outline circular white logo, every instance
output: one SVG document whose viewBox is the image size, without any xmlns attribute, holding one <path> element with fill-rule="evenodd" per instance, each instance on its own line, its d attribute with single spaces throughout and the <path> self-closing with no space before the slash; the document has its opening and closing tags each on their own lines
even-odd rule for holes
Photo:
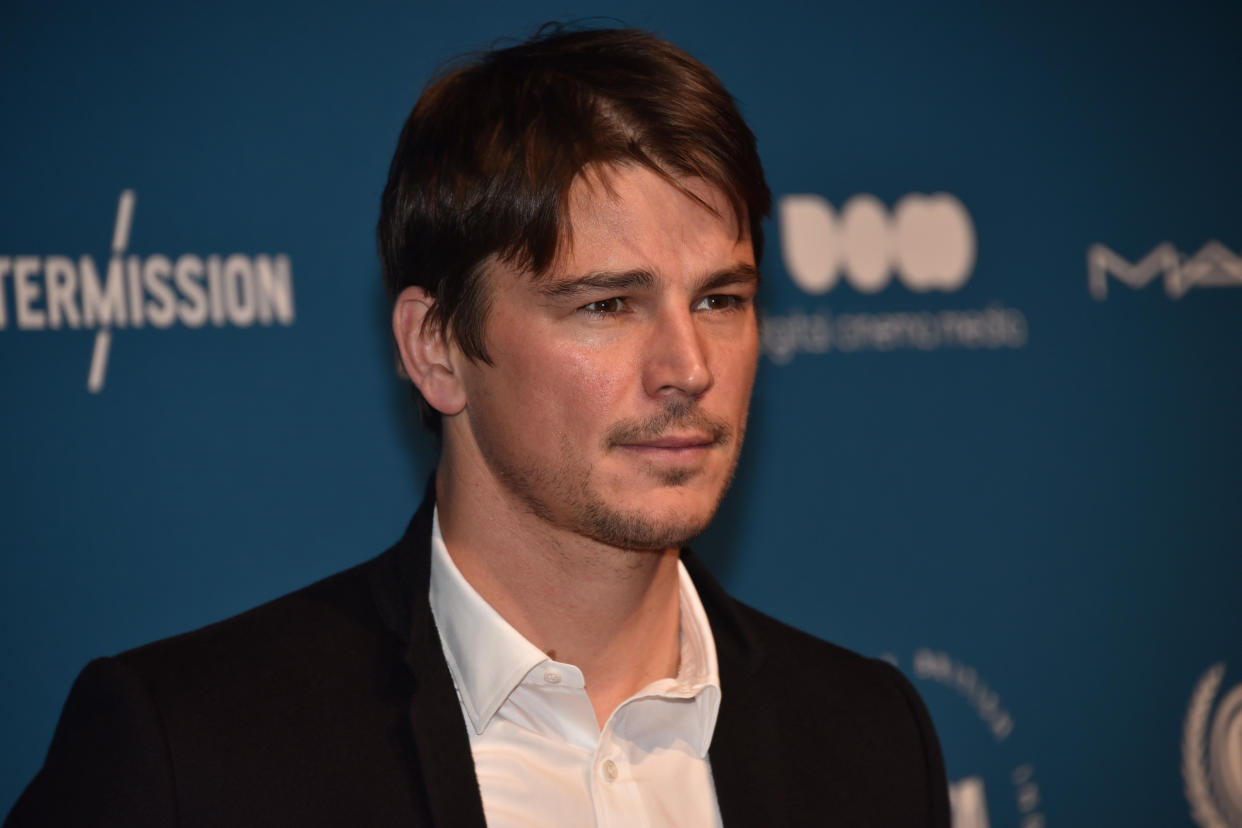
<svg viewBox="0 0 1242 828">
<path fill-rule="evenodd" d="M 1182 770 L 1192 817 L 1201 828 L 1226 828 L 1242 826 L 1242 684 L 1233 687 L 1213 709 L 1213 704 L 1225 673 L 1225 663 L 1218 663 L 1207 670 L 1200 679 L 1191 697 L 1184 728 Z"/>
<path fill-rule="evenodd" d="M 786 195 L 779 200 L 779 214 L 782 254 L 787 268 L 795 283 L 808 294 L 823 294 L 834 288 L 841 274 L 858 292 L 875 293 L 887 286 L 894 272 L 905 287 L 920 292 L 935 290 L 949 292 L 959 289 L 970 277 L 975 262 L 976 240 L 973 222 L 963 203 L 951 194 L 942 192 L 929 195 L 915 193 L 904 196 L 895 205 L 891 215 L 879 199 L 866 193 L 850 197 L 838 215 L 828 201 L 814 194 Z"/>
<path fill-rule="evenodd" d="M 1043 800 L 1034 765 L 1029 762 L 1018 762 L 1006 776 L 998 776 L 995 770 L 1017 760 L 1013 745 L 1009 741 L 1015 730 L 1014 720 L 999 696 L 975 669 L 942 651 L 919 647 L 913 655 L 912 672 L 916 679 L 941 685 L 966 702 L 985 726 L 1000 752 L 989 756 L 987 764 L 974 766 L 975 773 L 950 781 L 949 792 L 953 828 L 988 828 L 991 824 L 987 788 L 990 783 L 994 803 L 1011 797 L 1022 828 L 1044 828 Z M 901 666 L 895 655 L 881 656 L 896 666 Z"/>
</svg>

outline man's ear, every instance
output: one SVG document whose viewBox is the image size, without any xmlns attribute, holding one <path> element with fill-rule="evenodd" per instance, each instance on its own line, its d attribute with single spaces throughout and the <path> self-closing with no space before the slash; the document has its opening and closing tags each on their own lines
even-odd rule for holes
<svg viewBox="0 0 1242 828">
<path fill-rule="evenodd" d="M 430 406 L 444 415 L 455 415 L 465 408 L 466 397 L 461 375 L 456 369 L 455 348 L 445 335 L 442 325 L 427 320 L 436 301 L 422 287 L 411 286 L 404 289 L 397 297 L 392 316 L 393 333 L 405 371 Z"/>
</svg>

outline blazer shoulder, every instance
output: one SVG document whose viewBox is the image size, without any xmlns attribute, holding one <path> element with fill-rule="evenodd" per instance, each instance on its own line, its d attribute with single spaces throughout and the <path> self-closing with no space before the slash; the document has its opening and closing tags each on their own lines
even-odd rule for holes
<svg viewBox="0 0 1242 828">
<path fill-rule="evenodd" d="M 338 730 L 336 742 L 347 745 L 400 719 L 410 691 L 411 677 L 405 667 L 405 641 L 385 625 L 373 594 L 371 574 L 379 559 L 371 560 L 225 620 L 95 662 L 88 672 L 109 679 L 109 685 L 127 688 L 128 697 L 149 709 L 175 754 L 215 768 L 226 767 L 237 754 L 274 764 L 276 758 L 293 768 L 320 749 L 326 732 Z"/>
<path fill-rule="evenodd" d="M 736 671 L 734 687 L 721 686 L 727 703 L 731 689 L 737 691 L 743 716 L 768 716 L 774 733 L 784 733 L 787 755 L 798 760 L 786 771 L 796 775 L 800 768 L 825 764 L 835 776 L 854 779 L 850 786 L 860 803 L 873 796 L 871 820 L 886 807 L 906 809 L 893 815 L 894 822 L 864 820 L 857 824 L 913 824 L 948 827 L 949 815 L 946 777 L 940 745 L 929 713 L 913 684 L 893 665 L 881 659 L 870 658 L 797 629 L 736 600 L 734 606 L 760 654 L 748 673 Z"/>
<path fill-rule="evenodd" d="M 76 678 L 57 725 L 45 763 L 13 807 L 4 824 L 5 828 L 20 828 L 27 825 L 162 826 L 177 824 L 177 811 L 168 742 L 145 683 L 111 657 L 92 660 Z"/>
<path fill-rule="evenodd" d="M 885 660 L 866 656 L 793 627 L 741 602 L 734 600 L 736 610 L 753 633 L 761 661 L 755 665 L 758 670 L 781 676 L 784 681 L 797 677 L 790 685 L 804 688 L 818 700 L 817 704 L 839 704 L 849 708 L 913 715 L 919 726 L 930 725 L 930 719 L 918 693 L 908 679 L 894 666 Z"/>
<path fill-rule="evenodd" d="M 151 679 L 186 672 L 195 677 L 205 670 L 239 670 L 250 662 L 286 664 L 333 655 L 359 638 L 373 637 L 382 625 L 371 590 L 369 574 L 378 564 L 377 557 L 233 616 L 184 633 L 150 643 L 111 657 L 126 668 Z"/>
<path fill-rule="evenodd" d="M 74 683 L 45 764 L 14 812 L 12 825 L 37 824 L 126 825 L 395 824 L 394 813 L 406 824 L 418 824 L 417 790 L 410 785 L 414 751 L 408 713 L 413 680 L 404 663 L 406 644 L 385 622 L 373 590 L 384 555 L 228 619 L 89 664 Z"/>
<path fill-rule="evenodd" d="M 416 513 L 403 537 L 387 550 L 370 559 L 232 617 L 119 654 L 116 658 L 145 676 L 180 675 L 194 681 L 204 670 L 235 672 L 258 668 L 258 675 L 273 674 L 275 665 L 347 665 L 373 655 L 378 647 L 402 649 L 412 633 L 412 622 L 420 622 L 420 635 L 425 637 L 426 593 L 431 506 L 428 499 Z"/>
<path fill-rule="evenodd" d="M 877 674 L 877 660 L 865 656 L 794 627 L 740 601 L 730 598 L 735 610 L 753 634 L 765 661 L 774 661 L 781 664 L 797 665 L 800 670 L 808 671 L 808 678 L 830 675 L 839 681 L 842 677 L 869 680 L 880 679 L 881 668 Z"/>
</svg>

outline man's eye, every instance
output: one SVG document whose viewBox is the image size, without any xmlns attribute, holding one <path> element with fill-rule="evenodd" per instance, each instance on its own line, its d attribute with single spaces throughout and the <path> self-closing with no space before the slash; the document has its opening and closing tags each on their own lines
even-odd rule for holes
<svg viewBox="0 0 1242 828">
<path fill-rule="evenodd" d="M 582 309 L 592 314 L 602 315 L 613 314 L 617 313 L 623 310 L 625 306 L 625 299 L 618 297 L 607 298 L 609 299 L 598 300 L 585 305 Z"/>
<path fill-rule="evenodd" d="M 735 309 L 743 306 L 745 300 L 740 296 L 724 294 L 714 294 L 703 297 L 694 307 L 695 310 L 707 310 L 714 311 Z"/>
</svg>

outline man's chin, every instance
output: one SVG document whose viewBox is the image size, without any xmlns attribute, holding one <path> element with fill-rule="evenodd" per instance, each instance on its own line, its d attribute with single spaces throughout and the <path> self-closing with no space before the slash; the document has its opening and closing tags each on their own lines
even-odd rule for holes
<svg viewBox="0 0 1242 828">
<path fill-rule="evenodd" d="M 613 513 L 595 515 L 595 520 L 585 527 L 586 533 L 596 541 L 616 548 L 637 551 L 662 551 L 667 549 L 683 547 L 705 530 L 710 521 L 686 522 L 664 522 L 653 520 L 647 516 Z"/>
<path fill-rule="evenodd" d="M 610 505 L 599 499 L 591 503 L 580 513 L 580 529 L 595 540 L 619 548 L 654 551 L 682 547 L 703 532 L 710 523 L 719 499 L 701 495 L 689 498 L 692 502 L 685 502 L 685 491 L 680 498 L 674 493 L 658 493 L 623 507 Z M 670 504 L 669 500 L 684 501 Z"/>
<path fill-rule="evenodd" d="M 638 480 L 633 477 L 614 479 L 612 489 L 596 489 L 588 510 L 591 516 L 590 523 L 601 528 L 595 538 L 615 546 L 634 549 L 665 549 L 683 546 L 706 530 L 716 512 L 732 478 L 731 474 L 723 474 L 721 469 L 693 465 L 645 469 Z"/>
<path fill-rule="evenodd" d="M 702 474 L 702 470 L 694 467 L 671 467 L 652 470 L 651 475 L 656 482 L 665 487 L 682 487 L 691 482 Z"/>
</svg>

